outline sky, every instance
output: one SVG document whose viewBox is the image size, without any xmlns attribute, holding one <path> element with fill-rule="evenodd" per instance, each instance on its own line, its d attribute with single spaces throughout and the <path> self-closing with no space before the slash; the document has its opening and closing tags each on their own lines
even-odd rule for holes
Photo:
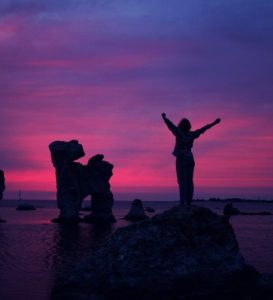
<svg viewBox="0 0 273 300">
<path fill-rule="evenodd" d="M 174 144 L 174 138 L 163 123 L 160 115 L 163 111 L 176 124 L 184 117 L 190 119 L 194 130 L 220 117 L 223 121 L 196 140 L 193 150 L 196 162 L 195 175 L 196 197 L 238 196 L 273 199 L 273 17 L 273 2 L 269 0 L 168 0 L 118 0 L 114 1 L 96 0 L 89 1 L 85 0 L 0 0 L 0 168 L 5 171 L 6 183 L 5 198 L 17 197 L 19 189 L 26 198 L 55 198 L 55 175 L 48 147 L 52 141 L 77 139 L 83 146 L 86 154 L 79 162 L 86 163 L 91 156 L 97 153 L 104 153 L 105 159 L 114 164 L 114 174 L 111 180 L 111 186 L 117 198 L 135 198 L 172 200 L 178 198 L 175 170 L 175 159 L 171 154 Z"/>
</svg>

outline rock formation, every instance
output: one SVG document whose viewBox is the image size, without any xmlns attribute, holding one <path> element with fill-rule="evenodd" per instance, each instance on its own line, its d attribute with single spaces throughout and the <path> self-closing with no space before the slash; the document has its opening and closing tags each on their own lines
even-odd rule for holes
<svg viewBox="0 0 273 300">
<path fill-rule="evenodd" d="M 154 299 L 161 300 L 236 299 L 248 299 L 259 280 L 259 273 L 245 262 L 239 251 L 237 242 L 232 228 L 225 217 L 219 216 L 207 208 L 195 207 L 190 208 L 179 206 L 145 221 L 139 222 L 118 230 L 91 256 L 85 259 L 81 264 L 77 266 L 67 283 L 54 289 L 52 295 L 52 299 L 57 300 L 61 299 L 86 300 L 102 299 L 106 300 L 115 299 L 149 300 Z"/>
<path fill-rule="evenodd" d="M 132 221 L 137 221 L 147 219 L 148 217 L 145 213 L 142 202 L 140 199 L 134 199 L 131 206 L 130 210 L 126 216 L 125 215 L 124 219 Z"/>
<path fill-rule="evenodd" d="M 87 221 L 94 222 L 114 222 L 115 219 L 112 213 L 113 199 L 113 195 L 110 190 L 110 186 L 109 181 L 112 174 L 113 165 L 108 162 L 103 160 L 105 156 L 98 154 L 91 158 L 86 166 L 74 161 L 85 155 L 82 145 L 75 140 L 68 141 L 70 142 L 58 141 L 52 142 L 49 146 L 52 162 L 56 170 L 57 196 L 58 207 L 60 208 L 60 217 L 54 220 L 58 222 L 67 221 L 75 221 L 79 220 L 79 212 L 83 199 L 90 194 L 92 197 L 92 212 Z"/>
<path fill-rule="evenodd" d="M 3 198 L 3 193 L 5 189 L 5 182 L 4 171 L 0 169 L 0 200 L 4 199 Z M 6 221 L 0 218 L 0 223 L 4 223 Z"/>
<path fill-rule="evenodd" d="M 5 189 L 5 182 L 4 171 L 0 169 L 0 200 L 4 199 L 3 198 L 3 193 Z"/>
<path fill-rule="evenodd" d="M 97 154 L 89 159 L 87 167 L 90 185 L 90 193 L 92 197 L 92 205 L 91 203 L 92 211 L 90 215 L 84 217 L 84 221 L 89 222 L 100 223 L 111 222 L 111 223 L 116 221 L 112 213 L 113 199 L 113 195 L 110 190 L 110 186 L 109 181 L 112 175 L 113 165 L 103 160 L 104 156 L 100 154 Z"/>
</svg>

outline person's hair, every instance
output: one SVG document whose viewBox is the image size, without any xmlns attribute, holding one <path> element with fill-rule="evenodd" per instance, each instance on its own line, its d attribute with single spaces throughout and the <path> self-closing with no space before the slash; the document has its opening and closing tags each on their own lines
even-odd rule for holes
<svg viewBox="0 0 273 300">
<path fill-rule="evenodd" d="M 185 118 L 184 118 L 179 122 L 178 127 L 178 128 L 186 132 L 189 132 L 191 129 L 191 124 L 189 120 Z"/>
</svg>

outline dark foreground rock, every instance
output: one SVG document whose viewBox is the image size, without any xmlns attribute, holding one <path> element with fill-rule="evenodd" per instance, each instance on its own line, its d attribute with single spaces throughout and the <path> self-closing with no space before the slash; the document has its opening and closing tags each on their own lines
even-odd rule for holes
<svg viewBox="0 0 273 300">
<path fill-rule="evenodd" d="M 255 269 L 246 264 L 239 251 L 237 242 L 232 228 L 225 217 L 218 216 L 208 209 L 199 207 L 186 208 L 182 207 L 175 207 L 165 213 L 118 230 L 106 241 L 104 245 L 91 256 L 84 260 L 76 269 L 65 285 L 57 287 L 53 290 L 52 299 L 81 300 L 105 299 L 148 300 L 152 299 L 163 300 L 178 299 L 182 300 L 197 299 L 244 299 L 252 293 L 259 279 L 259 274 Z"/>
<path fill-rule="evenodd" d="M 254 292 L 252 296 L 251 300 L 272 300 L 273 298 L 273 274 L 262 274 L 261 278 L 260 276 L 259 284 L 257 288 Z"/>
</svg>

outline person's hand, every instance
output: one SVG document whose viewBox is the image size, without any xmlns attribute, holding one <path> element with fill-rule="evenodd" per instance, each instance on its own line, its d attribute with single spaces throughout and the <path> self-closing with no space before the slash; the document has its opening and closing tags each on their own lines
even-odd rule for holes
<svg viewBox="0 0 273 300">
<path fill-rule="evenodd" d="M 162 118 L 166 118 L 166 114 L 164 113 L 161 114 Z"/>
<path fill-rule="evenodd" d="M 220 123 L 221 119 L 219 118 L 217 118 L 214 122 L 214 124 L 216 124 Z"/>
</svg>

